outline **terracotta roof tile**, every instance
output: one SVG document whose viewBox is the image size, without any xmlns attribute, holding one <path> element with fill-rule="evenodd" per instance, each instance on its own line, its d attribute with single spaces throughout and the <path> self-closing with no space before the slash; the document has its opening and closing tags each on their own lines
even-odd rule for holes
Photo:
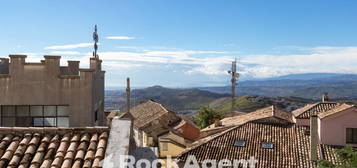
<svg viewBox="0 0 357 168">
<path fill-rule="evenodd" d="M 319 113 L 330 110 L 331 109 L 335 107 L 340 104 L 334 102 L 317 102 L 319 103 L 309 104 L 301 108 L 295 110 L 291 113 L 296 117 L 294 118 L 303 119 L 309 119 L 312 113 L 314 112 Z"/>
<path fill-rule="evenodd" d="M 212 135 L 218 132 L 221 132 L 232 127 L 244 124 L 250 121 L 257 121 L 266 122 L 273 123 L 271 122 L 284 123 L 294 123 L 293 119 L 292 114 L 275 106 L 267 106 L 269 107 L 262 108 L 250 113 L 245 114 L 231 117 L 228 117 L 221 120 L 221 126 L 216 127 L 215 124 L 211 124 L 211 125 L 201 130 L 201 133 L 203 137 L 205 137 L 209 135 Z"/>
<path fill-rule="evenodd" d="M 39 168 L 50 168 L 71 167 L 75 168 L 96 166 L 100 167 L 99 163 L 104 157 L 105 152 L 108 139 L 108 133 L 109 129 L 107 127 L 85 128 L 24 128 L 16 127 L 10 128 L 0 127 L 0 167 Z M 96 161 L 96 165 L 92 163 Z"/>
<path fill-rule="evenodd" d="M 355 108 L 354 107 L 353 105 L 344 104 L 340 104 L 331 109 L 324 112 L 319 113 L 318 116 L 320 118 L 324 118 L 332 115 L 346 110 L 351 108 Z"/>
<path fill-rule="evenodd" d="M 195 145 L 185 150 L 182 154 L 178 156 L 178 160 L 184 162 L 189 155 L 194 155 L 200 163 L 201 162 L 206 159 L 227 159 L 231 160 L 238 159 L 248 159 L 253 156 L 258 160 L 256 167 L 268 167 L 291 168 L 301 168 L 316 167 L 310 160 L 309 153 L 310 147 L 309 136 L 305 133 L 310 127 L 297 126 L 294 124 L 287 125 L 262 123 L 249 122 L 239 126 L 237 126 L 223 132 L 216 136 L 204 142 Z M 319 153 L 319 158 L 322 159 L 333 160 L 337 157 L 332 152 L 333 146 L 321 145 L 321 147 L 326 152 Z M 261 147 L 261 142 L 270 142 L 274 145 L 272 149 L 265 149 Z M 246 141 L 246 145 L 243 147 L 234 146 L 234 143 L 239 140 Z"/>
<path fill-rule="evenodd" d="M 161 104 L 151 100 L 150 100 L 146 102 L 138 105 L 134 107 L 130 110 L 130 112 L 134 120 L 134 127 L 139 128 L 145 127 L 147 125 L 151 122 L 159 118 L 163 115 L 167 114 L 171 112 L 171 113 L 173 112 Z"/>
</svg>

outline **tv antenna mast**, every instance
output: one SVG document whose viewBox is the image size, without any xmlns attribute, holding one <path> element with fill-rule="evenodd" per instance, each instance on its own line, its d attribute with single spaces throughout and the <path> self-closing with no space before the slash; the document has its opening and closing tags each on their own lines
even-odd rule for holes
<svg viewBox="0 0 357 168">
<path fill-rule="evenodd" d="M 232 63 L 231 70 L 228 71 L 229 74 L 231 74 L 231 81 L 232 87 L 231 85 L 232 89 L 231 87 L 232 94 L 231 97 L 232 95 L 231 112 L 233 112 L 235 108 L 236 92 L 237 79 L 241 76 L 239 75 L 241 74 L 237 73 L 236 69 L 237 65 L 236 66 L 237 62 L 237 60 L 235 57 L 235 59 Z"/>
<path fill-rule="evenodd" d="M 93 35 L 94 44 L 94 48 L 93 57 L 95 58 L 99 58 L 98 54 L 97 53 L 98 45 L 97 45 L 99 38 L 98 34 L 97 33 L 97 25 L 95 25 Z"/>
<path fill-rule="evenodd" d="M 131 103 L 130 99 L 131 95 L 130 80 L 129 76 L 127 79 L 127 86 L 126 90 L 127 100 L 126 99 L 127 107 L 127 112 L 130 113 Z"/>
</svg>

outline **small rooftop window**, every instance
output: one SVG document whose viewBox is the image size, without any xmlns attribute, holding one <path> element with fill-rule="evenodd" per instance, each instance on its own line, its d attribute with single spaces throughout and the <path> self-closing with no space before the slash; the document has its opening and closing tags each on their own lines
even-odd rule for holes
<svg viewBox="0 0 357 168">
<path fill-rule="evenodd" d="M 245 147 L 246 143 L 246 141 L 240 140 L 236 141 L 235 140 L 234 146 L 241 147 Z"/>
<path fill-rule="evenodd" d="M 274 144 L 271 142 L 262 142 L 261 147 L 265 149 L 273 149 L 274 148 Z"/>
</svg>

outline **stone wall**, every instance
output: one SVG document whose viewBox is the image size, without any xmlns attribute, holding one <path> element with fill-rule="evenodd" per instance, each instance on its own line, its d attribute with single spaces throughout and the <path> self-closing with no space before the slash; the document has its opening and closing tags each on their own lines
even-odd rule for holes
<svg viewBox="0 0 357 168">
<path fill-rule="evenodd" d="M 26 55 L 10 55 L 10 62 L 7 71 L 4 64 L 0 64 L 0 105 L 69 105 L 69 126 L 83 126 L 104 125 L 104 76 L 105 72 L 101 70 L 101 60 L 97 59 L 91 58 L 90 63 L 90 69 L 79 69 L 79 61 L 68 61 L 69 67 L 60 67 L 60 56 L 44 56 L 45 59 L 39 63 L 25 63 Z M 95 119 L 97 119 L 97 123 L 95 123 Z M 7 74 L 3 72 L 8 72 Z"/>
</svg>

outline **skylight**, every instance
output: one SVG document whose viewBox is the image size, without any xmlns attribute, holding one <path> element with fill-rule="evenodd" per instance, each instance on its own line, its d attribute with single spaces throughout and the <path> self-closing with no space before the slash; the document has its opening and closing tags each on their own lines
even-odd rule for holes
<svg viewBox="0 0 357 168">
<path fill-rule="evenodd" d="M 246 141 L 240 140 L 236 141 L 235 140 L 234 146 L 240 147 L 244 147 L 246 145 Z"/>
<path fill-rule="evenodd" d="M 273 149 L 274 148 L 274 144 L 270 142 L 262 142 L 261 147 L 265 149 Z"/>
</svg>

